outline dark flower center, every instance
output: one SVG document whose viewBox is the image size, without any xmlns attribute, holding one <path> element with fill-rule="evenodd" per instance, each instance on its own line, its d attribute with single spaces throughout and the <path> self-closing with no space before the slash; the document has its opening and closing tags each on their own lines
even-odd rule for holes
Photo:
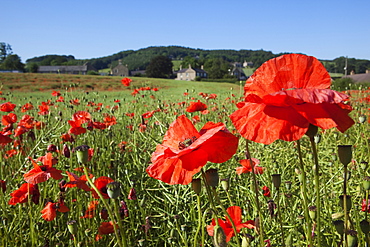
<svg viewBox="0 0 370 247">
<path fill-rule="evenodd" d="M 194 136 L 193 137 L 185 139 L 184 141 L 180 142 L 179 142 L 178 146 L 179 150 L 180 150 L 184 149 L 188 147 L 198 139 Z"/>
<path fill-rule="evenodd" d="M 42 171 L 47 171 L 47 167 L 45 166 L 39 166 Z"/>
</svg>

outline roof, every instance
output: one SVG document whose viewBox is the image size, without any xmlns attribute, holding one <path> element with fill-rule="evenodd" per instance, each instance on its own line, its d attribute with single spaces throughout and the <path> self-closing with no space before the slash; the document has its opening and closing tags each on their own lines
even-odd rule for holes
<svg viewBox="0 0 370 247">
<path fill-rule="evenodd" d="M 190 70 L 194 70 L 195 72 L 202 73 L 208 73 L 206 71 L 201 69 L 195 68 L 185 68 L 187 69 L 182 69 L 175 72 L 178 73 L 184 73 L 190 69 Z"/>
<path fill-rule="evenodd" d="M 350 78 L 355 82 L 370 82 L 370 73 L 363 73 L 361 74 L 348 75 L 343 77 L 341 78 Z"/>
<path fill-rule="evenodd" d="M 53 72 L 64 71 L 87 71 L 87 65 L 83 65 L 79 66 L 39 66 L 38 71 L 39 72 L 48 72 L 55 71 Z"/>
</svg>

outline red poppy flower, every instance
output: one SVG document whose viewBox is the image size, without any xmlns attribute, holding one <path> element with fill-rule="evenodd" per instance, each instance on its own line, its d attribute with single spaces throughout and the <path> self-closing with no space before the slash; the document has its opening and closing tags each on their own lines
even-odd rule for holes
<svg viewBox="0 0 370 247">
<path fill-rule="evenodd" d="M 263 195 L 267 197 L 271 197 L 271 194 L 269 188 L 266 186 L 264 186 L 262 187 Z"/>
<path fill-rule="evenodd" d="M 94 181 L 94 184 L 99 191 L 105 200 L 110 198 L 107 193 L 107 190 L 106 185 L 112 182 L 114 182 L 114 180 L 108 177 L 103 176 L 98 178 Z M 94 190 L 92 190 L 93 196 L 95 199 L 99 199 L 100 198 L 96 191 Z"/>
<path fill-rule="evenodd" d="M 114 227 L 112 222 L 102 222 L 98 229 L 98 231 L 100 235 L 104 235 L 112 233 L 114 233 Z"/>
<path fill-rule="evenodd" d="M 55 91 L 55 89 L 52 93 L 52 97 L 53 96 L 57 97 L 61 95 L 60 91 Z"/>
<path fill-rule="evenodd" d="M 0 189 L 1 189 L 4 194 L 6 190 L 6 181 L 2 180 L 0 180 Z"/>
<path fill-rule="evenodd" d="M 7 136 L 2 134 L 1 132 L 0 135 L 0 144 L 7 144 L 12 142 L 14 140 L 12 139 L 11 138 Z"/>
<path fill-rule="evenodd" d="M 367 203 L 366 199 L 364 199 L 362 200 L 361 211 L 365 212 L 370 213 L 370 198 Z"/>
<path fill-rule="evenodd" d="M 59 96 L 59 98 L 55 101 L 58 102 L 64 102 L 64 97 L 63 96 Z"/>
<path fill-rule="evenodd" d="M 169 184 L 189 184 L 195 174 L 199 172 L 204 165 L 209 161 L 215 163 L 221 163 L 225 162 L 235 154 L 238 146 L 238 138 L 233 135 L 228 131 L 223 123 L 215 123 L 209 122 L 198 132 L 189 119 L 184 114 L 175 120 L 170 126 L 164 137 L 162 144 L 157 145 L 156 150 L 152 155 L 151 159 L 152 163 L 146 170 L 149 176 Z"/>
<path fill-rule="evenodd" d="M 87 185 L 86 183 L 87 181 L 86 175 L 83 175 L 79 177 L 73 173 L 71 172 L 66 171 L 67 174 L 70 180 L 70 181 L 65 184 L 64 187 L 70 188 L 77 187 L 86 191 L 91 191 L 91 190 Z M 94 175 L 90 174 L 90 178 L 94 177 L 92 176 Z"/>
<path fill-rule="evenodd" d="M 8 113 L 10 114 L 4 115 L 2 117 L 2 124 L 5 126 L 9 126 L 7 125 L 13 124 L 17 122 L 17 115 L 13 113 Z"/>
<path fill-rule="evenodd" d="M 306 132 L 310 124 L 326 129 L 335 127 L 342 132 L 346 130 L 355 123 L 347 114 L 352 110 L 351 107 L 342 103 L 348 99 L 347 95 L 328 89 L 330 87 L 331 79 L 325 68 L 316 58 L 304 55 L 296 54 L 288 54 L 270 60 L 265 63 L 259 68 L 255 72 L 247 81 L 244 88 L 245 94 L 245 100 L 237 105 L 239 109 L 229 116 L 236 128 L 242 136 L 249 140 L 265 144 L 269 144 L 278 139 L 289 141 L 299 140 Z"/>
<path fill-rule="evenodd" d="M 108 126 L 112 126 L 117 124 L 116 118 L 115 116 L 111 116 L 107 115 L 108 116 L 105 116 L 103 120 L 106 125 Z"/>
<path fill-rule="evenodd" d="M 54 203 L 52 202 L 48 202 L 45 207 L 41 210 L 43 220 L 50 221 L 54 220 L 57 214 L 57 211 L 62 212 L 68 212 L 69 210 L 70 209 L 66 206 L 65 205 L 63 201 L 61 202 Z"/>
<path fill-rule="evenodd" d="M 203 111 L 207 109 L 207 105 L 203 103 L 199 100 L 196 102 L 190 102 L 190 104 L 186 110 L 188 112 L 190 112 Z"/>
<path fill-rule="evenodd" d="M 243 173 L 247 173 L 252 172 L 252 167 L 249 159 L 244 159 L 239 161 L 239 163 L 243 166 L 241 167 L 237 167 L 236 169 L 236 173 L 239 175 Z M 261 162 L 258 159 L 254 158 L 252 158 L 252 161 L 255 175 L 256 174 L 263 174 L 263 172 L 264 168 L 257 165 Z"/>
<path fill-rule="evenodd" d="M 16 106 L 17 105 L 10 103 L 12 102 L 8 102 L 0 104 L 0 111 L 6 112 L 10 112 L 13 111 Z"/>
<path fill-rule="evenodd" d="M 53 167 L 53 160 L 52 153 L 48 153 L 43 157 L 42 161 L 43 165 L 39 166 L 36 161 L 35 161 L 30 158 L 31 161 L 34 167 L 34 168 L 25 174 L 24 175 L 24 180 L 29 183 L 32 184 L 36 184 L 47 181 L 50 177 L 57 180 L 63 178 L 63 177 L 61 173 L 63 172 Z"/>
<path fill-rule="evenodd" d="M 237 232 L 239 233 L 242 228 L 247 228 L 251 229 L 255 227 L 255 224 L 253 220 L 250 220 L 246 222 L 242 223 L 241 215 L 242 209 L 238 206 L 231 206 L 226 210 L 235 226 Z M 232 237 L 235 236 L 230 219 L 227 216 L 225 220 L 218 219 L 219 226 L 222 228 L 226 236 L 226 242 L 229 242 Z M 207 231 L 210 236 L 213 236 L 214 232 L 214 227 L 216 223 L 215 219 L 212 219 L 212 224 L 207 226 Z"/>
<path fill-rule="evenodd" d="M 128 87 L 129 85 L 130 87 L 130 83 L 132 82 L 132 80 L 126 77 L 121 80 L 121 81 L 123 85 Z"/>
<path fill-rule="evenodd" d="M 33 203 L 38 204 L 39 202 L 40 193 L 37 184 L 33 185 L 35 184 L 23 183 L 20 188 L 14 191 L 9 195 L 13 198 L 11 198 L 8 203 L 10 205 L 15 205 L 18 203 L 24 203 L 28 202 L 28 198 L 30 197 Z"/>
<path fill-rule="evenodd" d="M 88 206 L 88 208 L 85 212 L 84 216 L 79 217 L 81 218 L 93 218 L 95 215 L 95 211 L 99 202 L 100 201 L 91 201 Z"/>
<path fill-rule="evenodd" d="M 33 109 L 34 107 L 31 103 L 27 103 L 21 107 L 21 112 L 26 112 Z"/>
<path fill-rule="evenodd" d="M 79 99 L 75 98 L 77 99 L 72 99 L 68 102 L 70 102 L 70 104 L 75 105 L 80 105 Z"/>
<path fill-rule="evenodd" d="M 50 108 L 49 104 L 45 103 L 47 102 L 42 102 L 42 104 L 38 106 L 38 107 L 40 111 L 39 110 L 38 115 L 48 115 L 49 113 L 49 108 Z"/>
</svg>

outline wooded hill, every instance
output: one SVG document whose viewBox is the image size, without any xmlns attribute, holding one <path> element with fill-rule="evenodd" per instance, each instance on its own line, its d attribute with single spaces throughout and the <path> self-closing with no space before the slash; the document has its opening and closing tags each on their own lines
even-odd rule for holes
<svg viewBox="0 0 370 247">
<path fill-rule="evenodd" d="M 149 47 L 137 50 L 136 51 L 132 50 L 123 51 L 109 56 L 90 59 L 79 60 L 70 55 L 47 55 L 26 60 L 27 65 L 31 64 L 44 65 L 81 65 L 87 62 L 98 70 L 113 67 L 117 65 L 120 58 L 123 64 L 127 64 L 129 70 L 144 70 L 150 62 L 151 59 L 159 55 L 163 55 L 168 57 L 175 61 L 180 61 L 196 59 L 198 65 L 204 64 L 206 60 L 211 59 L 218 58 L 230 63 L 237 62 L 243 63 L 244 61 L 253 62 L 253 67 L 257 68 L 264 62 L 272 58 L 285 54 L 287 53 L 274 54 L 270 51 L 258 50 L 208 50 L 198 49 L 176 46 L 159 46 L 155 47 Z M 347 71 L 349 72 L 353 70 L 356 73 L 365 73 L 366 69 L 370 69 L 370 60 L 366 60 L 351 58 L 347 58 Z M 333 60 L 321 60 L 329 72 L 336 73 L 344 73 L 345 62 L 346 58 L 344 57 L 339 57 Z"/>
</svg>

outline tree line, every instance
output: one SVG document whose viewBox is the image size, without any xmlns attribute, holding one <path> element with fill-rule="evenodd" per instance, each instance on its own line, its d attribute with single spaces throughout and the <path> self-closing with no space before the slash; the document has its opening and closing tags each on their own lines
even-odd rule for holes
<svg viewBox="0 0 370 247">
<path fill-rule="evenodd" d="M 0 70 L 20 70 L 30 72 L 37 72 L 38 66 L 47 65 L 82 65 L 88 62 L 93 67 L 97 70 L 114 67 L 118 64 L 118 60 L 121 60 L 123 64 L 127 64 L 129 70 L 146 70 L 154 58 L 161 56 L 166 57 L 172 61 L 180 61 L 175 64 L 180 64 L 182 68 L 186 68 L 190 65 L 194 68 L 200 68 L 202 65 L 208 73 L 211 79 L 227 78 L 229 69 L 233 66 L 230 64 L 236 62 L 243 63 L 244 61 L 253 62 L 253 67 L 256 68 L 269 59 L 282 55 L 287 53 L 274 54 L 270 51 L 258 50 L 233 50 L 229 49 L 221 50 L 209 50 L 199 49 L 177 46 L 161 46 L 149 47 L 137 50 L 130 50 L 122 51 L 112 55 L 98 58 L 88 59 L 76 59 L 71 55 L 48 55 L 26 59 L 26 64 L 22 64 L 18 55 L 12 53 L 11 45 L 1 42 L 0 45 Z M 370 68 L 370 60 L 347 58 L 343 56 L 332 60 L 321 60 L 328 72 L 337 73 L 344 73 L 344 69 L 347 59 L 347 72 L 363 73 Z M 171 69 L 178 69 L 178 66 Z"/>
</svg>

